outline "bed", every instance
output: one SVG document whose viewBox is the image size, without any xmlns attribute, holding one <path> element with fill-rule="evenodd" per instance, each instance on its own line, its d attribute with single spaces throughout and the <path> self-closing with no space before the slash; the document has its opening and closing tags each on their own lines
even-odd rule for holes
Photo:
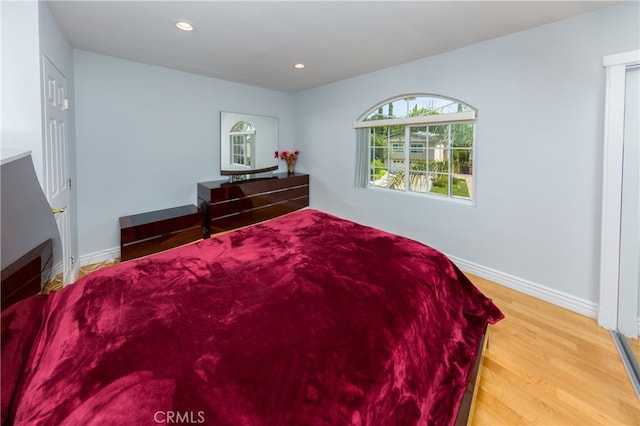
<svg viewBox="0 0 640 426">
<path fill-rule="evenodd" d="M 97 271 L 58 292 L 28 298 L 2 311 L 1 406 L 2 424 L 127 424 L 192 423 L 224 425 L 453 425 L 478 359 L 485 328 L 504 317 L 498 308 L 478 290 L 445 255 L 423 244 L 311 209 L 304 209 L 272 220 L 200 242 Z"/>
</svg>

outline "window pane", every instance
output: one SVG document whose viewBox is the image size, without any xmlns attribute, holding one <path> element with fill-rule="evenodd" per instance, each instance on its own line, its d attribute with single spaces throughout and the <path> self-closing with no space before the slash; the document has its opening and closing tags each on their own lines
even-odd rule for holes
<svg viewBox="0 0 640 426">
<path fill-rule="evenodd" d="M 428 135 L 428 130 L 427 126 L 414 126 L 410 128 L 409 165 L 409 191 L 426 192 L 427 151 Z"/>
<path fill-rule="evenodd" d="M 427 170 L 427 164 L 425 160 L 417 159 L 411 159 L 410 162 L 410 168 L 409 166 L 410 171 L 419 172 L 426 172 Z"/>
<path fill-rule="evenodd" d="M 386 163 L 388 159 L 388 151 L 386 147 L 376 147 L 372 149 L 372 157 L 371 155 L 372 160 L 378 160 L 382 162 L 382 163 Z"/>
<path fill-rule="evenodd" d="M 372 166 L 370 169 L 370 180 L 373 185 L 386 187 L 386 181 L 387 169 L 384 167 Z"/>
<path fill-rule="evenodd" d="M 454 100 L 444 98 L 428 97 L 421 97 L 417 98 L 416 105 L 421 108 L 425 108 L 429 110 L 431 114 L 447 114 L 472 110 L 466 105 L 458 102 Z"/>
<path fill-rule="evenodd" d="M 456 173 L 467 174 L 469 175 L 472 174 L 472 155 L 473 151 L 469 148 L 465 148 L 461 149 L 452 149 L 452 172 Z"/>
<path fill-rule="evenodd" d="M 390 141 L 395 141 L 399 140 L 404 141 L 405 126 L 389 126 L 388 128 L 387 126 L 388 132 L 388 137 Z"/>
<path fill-rule="evenodd" d="M 421 161 L 425 164 L 427 159 L 427 142 L 428 140 L 427 127 L 425 126 L 410 127 L 410 161 L 413 163 L 417 161 Z M 414 166 L 410 166 L 410 168 L 414 168 Z M 425 165 L 426 170 L 426 164 Z"/>
<path fill-rule="evenodd" d="M 388 129 L 389 157 L 390 160 L 388 164 L 389 172 L 396 174 L 401 172 L 404 173 L 405 167 L 405 126 L 390 126 Z M 399 177 L 393 181 L 397 181 L 399 186 L 401 180 Z M 402 185 L 402 186 L 404 190 L 404 185 Z"/>
<path fill-rule="evenodd" d="M 395 190 L 400 191 L 404 191 L 406 190 L 405 186 L 405 175 L 404 171 L 400 171 L 402 172 L 393 173 L 389 173 L 389 188 Z"/>
<path fill-rule="evenodd" d="M 456 147 L 471 147 L 473 144 L 473 123 L 459 123 L 450 125 L 451 129 L 451 133 L 452 145 Z"/>
<path fill-rule="evenodd" d="M 404 154 L 404 144 L 400 142 L 393 142 L 392 144 L 391 142 L 391 147 L 392 151 L 394 154 L 399 153 Z"/>
<path fill-rule="evenodd" d="M 474 111 L 474 109 L 465 104 L 452 99 L 432 96 L 409 96 L 409 97 L 397 99 L 375 108 L 369 112 L 363 121 L 380 120 L 394 118 L 402 118 L 412 116 L 435 115 L 443 115 L 461 112 Z"/>
<path fill-rule="evenodd" d="M 453 175 L 452 180 L 452 197 L 471 199 L 472 183 L 472 177 L 469 175 Z"/>
<path fill-rule="evenodd" d="M 397 100 L 381 106 L 376 109 L 369 114 L 365 120 L 378 120 L 394 118 L 401 118 L 407 116 L 407 106 L 405 100 Z"/>
<path fill-rule="evenodd" d="M 411 154 L 410 158 L 414 158 L 413 157 L 417 158 L 422 159 L 426 158 L 426 147 L 424 143 L 416 143 L 412 142 L 410 145 L 410 154 Z"/>
<path fill-rule="evenodd" d="M 445 148 L 437 148 L 433 149 L 428 149 L 428 170 L 431 172 L 442 172 L 449 173 L 449 161 L 448 163 L 449 150 Z"/>
<path fill-rule="evenodd" d="M 450 133 L 451 125 L 437 125 L 435 126 L 429 126 L 428 131 L 429 147 L 444 146 L 448 146 L 450 142 Z"/>
<path fill-rule="evenodd" d="M 413 142 L 417 142 L 426 143 L 427 139 L 427 130 L 428 130 L 427 126 L 412 126 L 410 129 L 411 140 L 412 144 Z"/>
<path fill-rule="evenodd" d="M 449 179 L 450 175 L 446 174 L 438 173 L 430 174 L 430 180 L 429 184 L 430 184 L 429 192 L 435 194 L 448 196 L 449 192 Z"/>
<path fill-rule="evenodd" d="M 371 142 L 373 146 L 386 146 L 387 144 L 386 140 L 387 138 L 387 128 L 385 127 L 380 127 L 378 128 L 372 128 L 371 135 Z"/>
<path fill-rule="evenodd" d="M 414 170 L 410 172 L 410 180 L 409 184 L 410 186 L 409 190 L 413 192 L 420 192 L 424 193 L 427 192 L 427 185 L 429 181 L 429 178 L 426 172 Z"/>
<path fill-rule="evenodd" d="M 405 162 L 405 151 L 406 147 L 405 140 L 405 126 L 389 126 L 389 133 L 390 154 L 389 173 L 389 188 L 395 190 L 402 191 L 406 191 L 405 176 L 406 167 Z"/>
<path fill-rule="evenodd" d="M 395 157 L 397 158 L 392 157 L 391 161 L 389 162 L 388 167 L 390 173 L 404 173 L 405 169 L 405 166 L 404 157 Z"/>
<path fill-rule="evenodd" d="M 390 162 L 389 166 L 392 171 L 404 171 L 404 164 L 405 156 L 404 147 L 404 143 L 395 142 L 391 144 L 390 157 Z"/>
</svg>

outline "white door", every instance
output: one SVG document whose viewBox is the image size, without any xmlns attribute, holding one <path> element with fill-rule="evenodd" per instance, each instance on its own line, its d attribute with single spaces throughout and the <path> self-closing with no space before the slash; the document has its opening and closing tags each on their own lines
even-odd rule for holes
<svg viewBox="0 0 640 426">
<path fill-rule="evenodd" d="M 60 235 L 62 251 L 62 266 L 63 280 L 65 284 L 72 281 L 73 259 L 71 253 L 70 200 L 71 182 L 69 176 L 67 133 L 67 116 L 68 104 L 66 79 L 45 55 L 43 59 L 44 74 L 45 128 L 45 156 L 46 178 L 46 195 L 56 220 Z M 54 269 L 58 270 L 59 265 L 54 265 Z"/>
<path fill-rule="evenodd" d="M 632 120 L 625 120 L 625 106 L 626 100 L 632 100 L 626 96 L 627 73 L 640 66 L 640 50 L 636 50 L 603 57 L 603 64 L 606 69 L 606 84 L 603 157 L 603 187 L 601 233 L 600 280 L 600 308 L 598 314 L 598 324 L 610 330 L 619 330 L 618 315 L 619 310 L 621 254 L 622 237 L 621 233 L 623 198 L 623 162 L 625 154 L 628 160 L 634 158 L 624 140 L 633 138 L 625 135 L 625 124 L 637 123 L 637 117 L 631 115 Z M 630 178 L 626 189 L 633 190 L 633 174 L 629 173 L 626 177 Z M 625 166 L 628 172 L 638 165 L 629 164 Z M 633 225 L 633 212 L 626 215 Z M 632 236 L 631 243 L 628 248 L 634 248 Z M 628 294 L 622 297 L 629 298 L 633 297 Z M 636 295 L 640 293 L 636 287 Z M 622 269 L 628 270 L 623 264 Z M 637 96 L 635 102 L 639 102 Z M 630 228 L 629 233 L 633 232 Z"/>
<path fill-rule="evenodd" d="M 621 209 L 619 292 L 618 317 L 618 330 L 627 337 L 634 339 L 638 337 L 640 314 L 639 306 L 640 302 L 640 118 L 640 69 L 636 68 L 626 71 L 626 84 L 623 153 L 622 202 Z"/>
</svg>

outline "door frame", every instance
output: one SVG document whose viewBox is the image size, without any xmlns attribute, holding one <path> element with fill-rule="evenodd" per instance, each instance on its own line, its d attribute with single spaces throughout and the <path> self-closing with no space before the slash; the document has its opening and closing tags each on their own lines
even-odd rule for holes
<svg viewBox="0 0 640 426">
<path fill-rule="evenodd" d="M 598 325 L 611 330 L 617 330 L 618 318 L 620 243 L 622 193 L 624 129 L 624 117 L 626 85 L 626 73 L 628 69 L 640 66 L 640 49 L 603 57 L 603 64 L 606 69 L 606 87 L 604 133 L 603 166 L 603 185 L 601 231 L 600 276 L 600 303 L 598 315 Z"/>
<path fill-rule="evenodd" d="M 73 282 L 77 272 L 77 264 L 74 253 L 73 241 L 72 221 L 73 199 L 70 180 L 71 166 L 69 152 L 69 128 L 65 130 L 66 140 L 65 149 L 62 150 L 66 167 L 65 188 L 69 191 L 67 203 L 63 208 L 62 219 L 66 221 L 66 236 L 60 232 L 61 254 L 60 262 L 53 265 L 52 277 L 62 273 L 62 281 L 63 285 Z M 44 192 L 49 203 L 51 204 L 50 191 L 52 183 L 50 180 L 50 173 L 52 166 L 52 161 L 49 151 L 48 129 L 47 94 L 47 68 L 50 67 L 56 71 L 64 80 L 65 88 L 64 101 L 67 105 L 65 108 L 65 125 L 69 126 L 68 87 L 67 78 L 57 65 L 44 53 L 40 55 L 42 59 L 41 66 L 41 74 L 43 137 L 44 183 Z M 58 218 L 56 218 L 56 223 L 60 229 L 58 222 Z M 63 206 L 51 206 L 59 208 Z M 52 213 L 56 210 L 52 208 Z"/>
</svg>

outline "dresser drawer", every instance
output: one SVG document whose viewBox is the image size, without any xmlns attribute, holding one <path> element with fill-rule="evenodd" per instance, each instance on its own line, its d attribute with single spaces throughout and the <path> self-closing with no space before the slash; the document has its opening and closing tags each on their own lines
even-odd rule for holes
<svg viewBox="0 0 640 426">
<path fill-rule="evenodd" d="M 187 205 L 178 207 L 132 215 L 119 218 L 120 228 L 121 261 L 132 259 L 161 251 L 194 241 L 202 238 L 202 227 L 203 215 L 195 205 Z"/>
<path fill-rule="evenodd" d="M 203 182 L 198 184 L 199 205 L 205 217 L 204 229 L 206 237 L 216 233 L 222 232 L 267 220 L 309 206 L 309 175 L 303 174 L 288 175 L 284 174 L 277 174 L 270 178 L 263 178 L 252 181 L 231 183 L 224 181 Z"/>
</svg>

